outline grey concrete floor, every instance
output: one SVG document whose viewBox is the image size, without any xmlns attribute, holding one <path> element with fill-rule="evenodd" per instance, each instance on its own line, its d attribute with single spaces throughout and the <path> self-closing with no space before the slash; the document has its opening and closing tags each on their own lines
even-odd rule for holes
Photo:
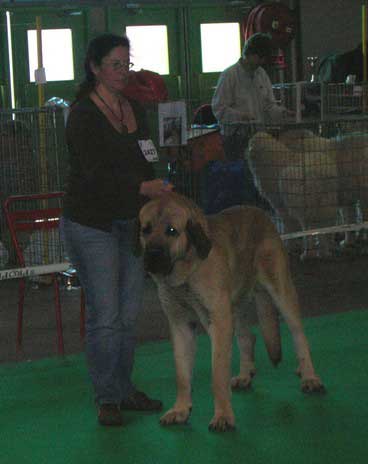
<svg viewBox="0 0 368 464">
<path fill-rule="evenodd" d="M 367 276 L 368 256 L 344 256 L 344 257 L 325 259 L 313 259 L 302 262 L 298 259 L 291 257 L 291 268 L 300 299 L 303 318 L 344 311 L 368 309 L 368 281 Z M 53 292 L 52 287 L 44 286 L 35 289 L 28 285 L 25 302 L 23 354 L 18 360 L 33 360 L 57 355 Z M 0 363 L 4 363 L 16 361 L 15 346 L 18 280 L 0 281 Z M 147 277 L 143 310 L 139 318 L 137 330 L 139 342 L 167 339 L 169 335 L 167 321 L 160 307 L 155 286 L 151 279 Z M 61 293 L 65 349 L 66 354 L 80 353 L 84 348 L 79 333 L 79 315 L 80 293 L 78 289 L 67 290 L 64 286 Z"/>
<path fill-rule="evenodd" d="M 33 360 L 57 355 L 57 345 L 54 298 L 53 286 L 45 285 L 39 285 L 37 289 L 31 282 L 27 283 L 24 310 L 23 345 L 22 355 L 17 357 L 15 351 L 15 344 L 17 317 L 18 291 L 19 281 L 14 279 L 0 282 L 0 363 L 27 360 Z M 143 310 L 139 318 L 137 330 L 139 342 L 168 338 L 168 331 L 166 319 L 160 308 L 156 290 L 151 279 L 147 278 L 145 289 Z M 83 351 L 84 347 L 79 333 L 80 321 L 80 288 L 73 288 L 69 290 L 62 284 L 60 288 L 65 354 L 73 354 Z"/>
</svg>

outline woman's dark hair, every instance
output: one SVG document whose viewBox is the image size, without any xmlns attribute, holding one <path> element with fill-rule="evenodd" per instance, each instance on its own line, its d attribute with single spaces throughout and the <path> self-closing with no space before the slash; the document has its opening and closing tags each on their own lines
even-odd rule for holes
<svg viewBox="0 0 368 464">
<path fill-rule="evenodd" d="M 130 48 L 130 44 L 129 39 L 125 36 L 120 36 L 113 34 L 106 33 L 98 36 L 91 40 L 88 46 L 84 64 L 85 74 L 85 79 L 80 85 L 73 104 L 77 102 L 89 94 L 93 89 L 95 85 L 95 76 L 91 68 L 91 62 L 100 67 L 102 61 L 110 52 L 114 48 L 120 46 Z"/>
</svg>

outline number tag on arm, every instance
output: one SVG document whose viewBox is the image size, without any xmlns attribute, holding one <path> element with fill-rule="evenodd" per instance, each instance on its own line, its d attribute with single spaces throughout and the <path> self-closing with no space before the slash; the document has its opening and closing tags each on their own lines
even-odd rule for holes
<svg viewBox="0 0 368 464">
<path fill-rule="evenodd" d="M 144 156 L 148 162 L 158 162 L 159 160 L 158 154 L 156 149 L 151 139 L 146 139 L 148 140 L 139 140 L 138 143 L 141 150 Z"/>
</svg>

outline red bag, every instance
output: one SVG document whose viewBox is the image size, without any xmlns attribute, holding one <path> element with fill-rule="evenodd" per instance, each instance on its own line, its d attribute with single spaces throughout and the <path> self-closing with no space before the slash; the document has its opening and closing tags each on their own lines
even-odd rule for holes
<svg viewBox="0 0 368 464">
<path fill-rule="evenodd" d="M 129 74 L 129 81 L 123 92 L 125 96 L 130 97 L 138 101 L 142 104 L 147 103 L 161 102 L 168 99 L 168 92 L 164 80 L 160 74 L 150 71 L 141 69 L 141 70 L 136 72 L 132 70 Z"/>
</svg>

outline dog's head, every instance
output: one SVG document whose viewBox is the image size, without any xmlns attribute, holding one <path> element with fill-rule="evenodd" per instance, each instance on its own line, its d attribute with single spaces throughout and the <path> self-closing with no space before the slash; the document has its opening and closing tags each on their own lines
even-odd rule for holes
<svg viewBox="0 0 368 464">
<path fill-rule="evenodd" d="M 206 259 L 211 249 L 212 245 L 207 233 L 207 222 L 201 210 L 190 200 L 176 193 L 168 193 L 157 199 L 149 201 L 141 210 L 139 215 L 137 231 L 136 254 L 143 253 L 145 270 L 154 275 L 166 276 L 171 274 L 178 263 L 185 263 L 187 271 L 195 262 Z"/>
</svg>

